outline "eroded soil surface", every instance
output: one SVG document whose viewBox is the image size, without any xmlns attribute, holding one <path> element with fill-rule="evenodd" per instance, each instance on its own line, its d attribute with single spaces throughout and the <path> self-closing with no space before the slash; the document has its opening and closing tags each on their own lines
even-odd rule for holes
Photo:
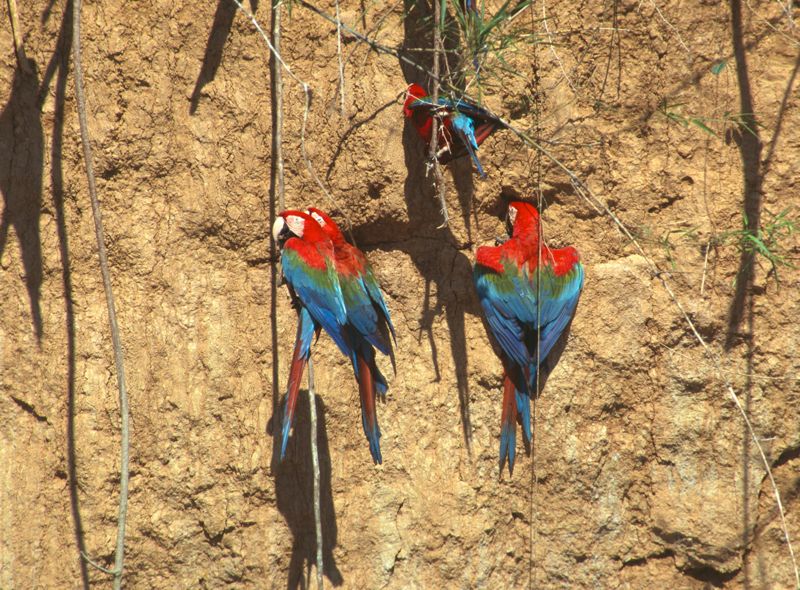
<svg viewBox="0 0 800 590">
<path fill-rule="evenodd" d="M 800 35 L 779 2 L 586 1 L 538 3 L 518 17 L 537 38 L 507 55 L 515 75 L 497 73 L 484 90 L 484 103 L 536 138 L 628 227 L 641 252 L 601 209 L 578 193 L 563 170 L 507 132 L 496 133 L 479 150 L 489 179 L 481 181 L 463 158 L 444 169 L 451 224 L 444 229 L 421 142 L 401 116 L 402 93 L 410 82 L 430 83 L 426 73 L 343 34 L 345 113 L 340 110 L 336 28 L 298 3 L 284 19 L 283 58 L 314 91 L 304 139 L 308 160 L 336 202 L 324 195 L 308 171 L 301 149 L 304 97 L 297 82 L 284 73 L 286 206 L 333 210 L 375 266 L 398 330 L 397 367 L 385 404 L 379 405 L 384 465 L 372 466 L 360 423 L 357 389 L 349 365 L 325 335 L 315 345 L 326 585 L 351 588 L 791 588 L 795 577 L 765 467 L 725 384 L 729 381 L 748 414 L 781 493 L 790 535 L 800 544 L 800 296 L 800 271 L 742 252 L 743 212 L 767 231 L 785 209 L 797 220 L 800 170 Z M 267 47 L 233 2 L 88 2 L 83 10 L 83 53 L 90 126 L 131 399 L 132 445 L 125 584 L 126 588 L 305 588 L 315 550 L 311 497 L 308 403 L 303 395 L 286 461 L 278 463 L 274 437 L 296 322 L 285 287 L 272 291 L 275 255 L 270 250 L 271 103 Z M 16 61 L 6 2 L 0 9 L 0 413 L 0 587 L 9 589 L 107 587 L 109 576 L 80 564 L 79 547 L 107 568 L 112 566 L 119 479 L 118 403 L 114 367 L 77 122 L 69 52 L 71 15 L 65 1 L 17 2 L 29 73 Z M 535 406 L 535 445 L 526 455 L 520 441 L 514 477 L 498 470 L 501 369 L 485 331 L 470 275 L 475 250 L 503 233 L 502 215 L 507 197 L 537 198 L 541 187 L 548 244 L 578 246 L 586 268 L 585 288 L 566 345 Z M 431 8 L 408 2 L 341 3 L 341 20 L 430 69 Z M 800 254 L 796 235 L 772 242 L 770 251 L 791 261 Z M 260 1 L 255 16 L 268 28 L 271 6 Z M 682 309 L 719 362 L 705 355 Z"/>
</svg>

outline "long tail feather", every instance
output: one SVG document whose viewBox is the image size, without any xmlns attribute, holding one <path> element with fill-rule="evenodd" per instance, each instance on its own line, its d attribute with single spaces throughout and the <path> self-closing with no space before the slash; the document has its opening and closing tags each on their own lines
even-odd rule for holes
<svg viewBox="0 0 800 590">
<path fill-rule="evenodd" d="M 523 435 L 526 442 L 530 442 L 532 437 L 531 426 L 531 396 L 534 395 L 535 387 L 535 383 L 532 383 L 529 376 L 532 372 L 534 382 L 536 371 L 526 370 L 524 378 L 522 372 L 517 369 L 519 377 L 516 381 L 516 393 L 515 391 L 518 412 L 520 421 L 523 429 Z"/>
<path fill-rule="evenodd" d="M 378 464 L 382 463 L 382 458 L 379 441 L 381 434 L 378 425 L 376 407 L 376 389 L 372 369 L 373 363 L 361 351 L 357 352 L 358 379 L 361 404 L 363 430 L 368 440 L 373 461 Z"/>
<path fill-rule="evenodd" d="M 388 390 L 388 384 L 385 377 L 378 368 L 375 360 L 376 358 L 375 350 L 366 341 L 362 341 L 358 350 L 354 350 L 350 358 L 351 362 L 357 381 L 361 382 L 361 371 L 359 361 L 360 357 L 363 356 L 363 360 L 367 363 L 370 370 L 375 393 L 379 397 L 383 398 Z"/>
<path fill-rule="evenodd" d="M 518 418 L 521 423 L 523 431 L 523 435 L 526 442 L 531 442 L 531 402 L 528 394 L 519 390 L 515 390 L 517 411 L 519 415 Z"/>
<path fill-rule="evenodd" d="M 284 458 L 295 411 L 302 378 L 307 361 L 307 356 L 304 355 L 302 349 L 302 341 L 300 337 L 301 327 L 299 323 L 298 328 L 298 334 L 292 358 L 289 378 L 288 389 L 283 416 L 281 447 L 281 451 L 280 458 Z"/>
<path fill-rule="evenodd" d="M 295 346 L 290 367 L 289 381 L 287 387 L 287 395 L 284 409 L 281 436 L 281 461 L 284 457 L 292 424 L 303 374 L 310 352 L 310 347 L 314 332 L 319 330 L 309 313 L 304 307 L 299 310 L 296 340 Z"/>
<path fill-rule="evenodd" d="M 470 138 L 463 134 L 460 134 L 463 142 L 479 174 L 483 178 L 487 177 L 486 176 L 485 172 L 478 158 L 475 150 L 473 146 Z"/>
<path fill-rule="evenodd" d="M 506 372 L 504 375 L 504 385 L 503 402 L 501 418 L 500 465 L 501 472 L 507 457 L 509 466 L 509 474 L 513 476 L 513 471 L 516 446 L 516 422 L 517 406 L 515 400 L 515 393 L 516 389 L 513 381 Z"/>
</svg>

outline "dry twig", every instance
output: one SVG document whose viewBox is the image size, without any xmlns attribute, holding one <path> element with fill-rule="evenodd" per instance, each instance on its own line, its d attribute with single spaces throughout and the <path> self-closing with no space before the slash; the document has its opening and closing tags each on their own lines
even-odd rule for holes
<svg viewBox="0 0 800 590">
<path fill-rule="evenodd" d="M 339 71 L 339 83 L 340 105 L 341 116 L 345 117 L 345 89 L 344 66 L 342 51 L 342 42 L 340 12 L 339 0 L 336 0 L 335 8 L 336 12 L 337 26 L 337 55 Z"/>
<path fill-rule="evenodd" d="M 313 480 L 314 513 L 316 537 L 316 574 L 318 590 L 323 590 L 323 573 L 324 569 L 323 558 L 323 541 L 321 519 L 320 486 L 320 471 L 317 440 L 317 418 L 315 398 L 314 371 L 313 360 L 309 355 L 307 370 L 308 370 L 308 395 L 310 419 L 311 455 L 312 460 Z"/>
<path fill-rule="evenodd" d="M 25 54 L 23 40 L 20 30 L 16 0 L 7 0 L 11 27 L 17 61 L 21 70 L 27 73 L 31 73 L 31 67 Z"/>
<path fill-rule="evenodd" d="M 434 173 L 434 187 L 440 201 L 443 220 L 439 228 L 449 226 L 449 217 L 447 208 L 445 187 L 438 157 L 438 141 L 440 120 L 434 115 L 430 145 L 429 156 L 432 160 Z M 440 68 L 440 58 L 442 45 L 441 40 L 441 3 L 434 0 L 434 15 L 435 21 L 433 46 L 433 92 L 432 97 L 433 105 L 438 105 L 440 86 L 439 74 Z"/>
<path fill-rule="evenodd" d="M 347 230 L 352 240 L 352 222 L 346 211 L 340 207 L 337 201 L 328 190 L 320 178 L 307 155 L 305 140 L 305 133 L 312 100 L 312 91 L 310 85 L 298 77 L 285 62 L 282 58 L 280 53 L 274 46 L 253 14 L 245 9 L 240 0 L 232 0 L 237 6 L 249 19 L 268 46 L 273 56 L 283 68 L 302 88 L 305 98 L 305 104 L 301 132 L 301 151 L 307 170 L 312 178 L 334 207 L 340 210 L 347 223 Z"/>
<path fill-rule="evenodd" d="M 122 582 L 124 547 L 129 481 L 129 416 L 128 397 L 126 388 L 122 347 L 116 314 L 107 256 L 104 243 L 104 235 L 100 205 L 98 200 L 86 111 L 86 103 L 82 73 L 80 25 L 81 21 L 81 0 L 74 0 L 73 9 L 73 45 L 74 79 L 79 122 L 90 197 L 92 208 L 99 259 L 107 306 L 116 367 L 121 419 L 121 444 L 120 493 L 114 566 L 114 570 L 100 569 L 114 576 L 113 583 L 114 590 L 120 590 Z M 94 562 L 84 556 L 88 563 L 95 566 Z"/>
</svg>

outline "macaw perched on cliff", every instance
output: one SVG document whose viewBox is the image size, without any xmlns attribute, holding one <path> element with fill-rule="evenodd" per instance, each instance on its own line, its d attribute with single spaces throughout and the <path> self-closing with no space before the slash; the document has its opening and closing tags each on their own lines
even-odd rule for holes
<svg viewBox="0 0 800 590">
<path fill-rule="evenodd" d="M 374 456 L 380 463 L 380 452 L 378 441 L 380 434 L 375 406 L 376 395 L 384 396 L 388 385 L 375 363 L 375 348 L 385 355 L 389 356 L 394 368 L 395 362 L 391 339 L 396 342 L 396 335 L 385 300 L 371 266 L 363 252 L 346 241 L 337 224 L 323 211 L 312 207 L 307 210 L 331 240 L 334 249 L 335 265 L 345 304 L 349 335 L 355 348 L 358 364 L 359 389 L 361 401 L 363 426 Z"/>
<path fill-rule="evenodd" d="M 336 249 L 330 238 L 313 216 L 305 212 L 289 210 L 280 213 L 273 227 L 273 236 L 282 249 L 281 258 L 283 273 L 299 312 L 297 337 L 291 364 L 287 398 L 282 428 L 281 458 L 284 457 L 295 409 L 303 372 L 309 357 L 312 338 L 323 327 L 339 348 L 351 361 L 362 396 L 362 420 L 374 462 L 382 463 L 379 442 L 380 435 L 375 408 L 375 392 L 385 393 L 387 384 L 375 365 L 374 354 L 369 338 L 379 341 L 377 337 L 362 334 L 359 327 L 369 326 L 369 320 L 356 310 L 348 310 L 345 301 L 352 300 L 352 287 L 348 276 L 340 277 L 339 270 L 343 265 L 337 261 Z"/>
<path fill-rule="evenodd" d="M 474 282 L 490 331 L 500 346 L 504 372 L 504 388 L 501 424 L 500 469 L 508 457 L 509 471 L 512 475 L 515 455 L 515 422 L 519 413 L 525 439 L 531 440 L 530 397 L 535 394 L 538 370 L 569 323 L 575 311 L 583 284 L 584 270 L 575 247 L 552 249 L 540 242 L 539 215 L 534 206 L 523 202 L 509 203 L 507 220 L 511 237 L 500 245 L 479 247 L 474 268 Z"/>
<path fill-rule="evenodd" d="M 469 154 L 482 178 L 486 175 L 476 155 L 477 148 L 495 131 L 506 126 L 501 120 L 479 106 L 462 99 L 455 102 L 444 96 L 440 96 L 436 105 L 423 88 L 417 84 L 410 84 L 404 106 L 404 116 L 410 120 L 425 143 L 429 144 L 432 136 L 433 116 L 439 117 L 440 121 L 437 158 L 442 165 L 454 159 Z"/>
</svg>

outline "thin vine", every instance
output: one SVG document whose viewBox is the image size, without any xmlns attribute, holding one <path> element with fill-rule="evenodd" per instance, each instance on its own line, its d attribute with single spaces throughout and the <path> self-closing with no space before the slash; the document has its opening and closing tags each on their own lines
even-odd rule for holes
<svg viewBox="0 0 800 590">
<path fill-rule="evenodd" d="M 73 9 L 73 52 L 75 89 L 81 139 L 84 155 L 89 192 L 92 208 L 99 259 L 106 300 L 116 368 L 121 420 L 121 445 L 120 490 L 114 565 L 112 570 L 100 567 L 85 554 L 83 556 L 89 564 L 113 576 L 113 589 L 119 590 L 122 585 L 124 546 L 129 486 L 129 410 L 128 397 L 125 379 L 123 352 L 117 318 L 105 244 L 100 205 L 98 200 L 87 118 L 81 55 L 81 37 L 80 33 L 82 0 L 74 0 Z"/>
</svg>

